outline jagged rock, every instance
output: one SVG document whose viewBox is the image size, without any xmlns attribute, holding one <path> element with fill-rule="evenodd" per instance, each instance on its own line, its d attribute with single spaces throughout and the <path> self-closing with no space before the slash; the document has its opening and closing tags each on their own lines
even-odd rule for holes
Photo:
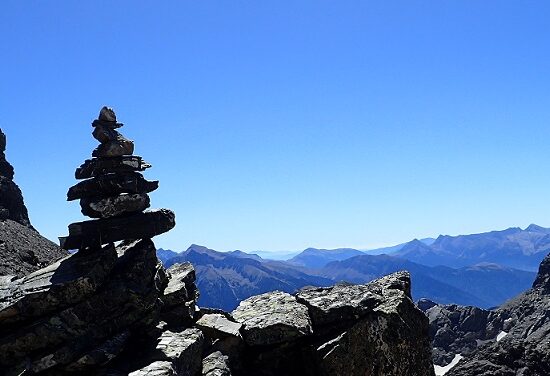
<svg viewBox="0 0 550 376">
<path fill-rule="evenodd" d="M 22 194 L 17 184 L 13 181 L 14 171 L 12 166 L 5 158 L 4 152 L 6 147 L 6 137 L 0 128 L 0 156 L 0 210 L 2 211 L 1 218 L 2 220 L 11 219 L 25 226 L 32 228 L 28 215 L 27 209 L 24 203 Z"/>
<path fill-rule="evenodd" d="M 172 362 L 168 361 L 156 361 L 136 371 L 129 373 L 129 376 L 174 376 L 178 375 L 176 371 Z"/>
<path fill-rule="evenodd" d="M 82 214 L 92 218 L 108 218 L 118 216 L 129 213 L 141 212 L 150 206 L 150 200 L 148 194 L 123 194 L 116 196 L 112 196 L 101 198 L 84 198 L 80 200 L 81 210 Z"/>
<path fill-rule="evenodd" d="M 541 376 L 550 374 L 550 293 L 550 254 L 542 262 L 532 289 L 506 303 L 496 311 L 496 314 L 510 317 L 506 321 L 511 324 L 507 333 L 502 330 L 500 339 L 487 344 L 463 359 L 453 368 L 449 371 L 448 375 L 455 376 L 477 375 L 482 376 L 503 375 Z"/>
<path fill-rule="evenodd" d="M 0 332 L 7 330 L 16 323 L 45 315 L 54 311 L 76 304 L 94 293 L 112 270 L 117 260 L 117 255 L 114 246 L 110 245 L 97 252 L 82 252 L 62 259 L 55 263 L 19 279 L 0 282 Z"/>
<path fill-rule="evenodd" d="M 425 312 L 429 309 L 437 305 L 438 304 L 426 298 L 422 298 L 417 301 L 417 306 L 421 311 Z"/>
<path fill-rule="evenodd" d="M 141 174 L 133 172 L 127 173 L 111 173 L 85 180 L 70 188 L 67 194 L 67 200 L 69 201 L 86 197 L 107 196 L 117 195 L 123 193 L 148 193 L 158 189 L 158 181 L 146 181 Z"/>
<path fill-rule="evenodd" d="M 241 302 L 237 308 L 231 314 L 234 319 L 243 325 L 243 336 L 247 344 L 252 346 L 263 345 L 271 345 L 291 341 L 304 336 L 310 335 L 312 332 L 311 323 L 306 306 L 297 302 L 296 298 L 287 293 L 276 291 L 251 297 Z"/>
<path fill-rule="evenodd" d="M 100 144 L 97 148 L 92 151 L 92 157 L 118 157 L 126 155 L 132 155 L 134 151 L 134 145 L 133 141 L 124 138 L 124 137 L 120 135 L 116 140 L 105 143 Z"/>
<path fill-rule="evenodd" d="M 74 362 L 65 367 L 65 370 L 76 373 L 77 372 L 85 372 L 93 368 L 106 364 L 120 354 L 128 343 L 131 333 L 127 330 L 109 339 L 103 343 L 79 358 Z"/>
<path fill-rule="evenodd" d="M 222 314 L 205 314 L 196 322 L 196 326 L 200 329 L 210 338 L 222 338 L 231 336 L 240 338 L 241 336 L 240 331 L 242 324 L 232 321 L 228 319 Z"/>
<path fill-rule="evenodd" d="M 550 254 L 541 262 L 537 276 L 533 284 L 533 289 L 539 290 L 544 294 L 550 294 Z"/>
<path fill-rule="evenodd" d="M 493 311 L 486 310 L 471 306 L 461 306 L 453 304 L 449 305 L 436 305 L 428 309 L 426 313 L 429 320 L 430 330 L 430 337 L 433 343 L 433 362 L 438 365 L 444 366 L 450 363 L 456 354 L 466 356 L 476 350 L 479 344 L 489 341 L 494 341 L 499 332 L 497 327 L 501 325 L 506 318 Z M 501 324 L 495 326 L 498 321 Z"/>
<path fill-rule="evenodd" d="M 116 115 L 113 109 L 109 107 L 105 106 L 103 106 L 98 117 L 98 120 L 108 122 L 116 123 L 117 120 Z"/>
<path fill-rule="evenodd" d="M 175 216 L 172 211 L 165 209 L 161 209 L 144 213 L 140 213 L 129 216 L 95 220 L 74 223 L 69 225 L 69 237 L 60 237 L 60 241 L 62 249 L 80 249 L 88 247 L 95 247 L 99 245 L 127 239 L 150 238 L 170 230 L 175 226 Z"/>
<path fill-rule="evenodd" d="M 224 355 L 221 352 L 217 351 L 210 354 L 203 359 L 202 364 L 202 376 L 231 376 L 231 371 L 228 364 L 228 356 Z"/>
<path fill-rule="evenodd" d="M 163 303 L 162 314 L 162 319 L 167 322 L 170 327 L 188 325 L 193 321 L 195 313 L 195 303 L 198 296 L 198 292 L 195 285 L 195 272 L 193 266 L 189 263 L 175 264 L 167 270 L 169 281 L 162 298 Z"/>
<path fill-rule="evenodd" d="M 11 326 L 0 333 L 0 373 L 8 374 L 25 370 L 30 373 L 58 370 L 53 374 L 60 374 L 69 365 L 75 366 L 74 362 L 111 341 L 119 334 L 131 329 L 138 324 L 142 326 L 155 321 L 160 310 L 158 299 L 165 284 L 165 274 L 155 255 L 155 247 L 150 239 L 122 243 L 117 248 L 118 259 L 109 276 L 97 291 L 84 299 L 72 298 L 71 302 L 79 301 L 45 316 L 37 317 L 30 321 Z M 64 276 L 65 281 L 58 289 L 68 288 L 77 293 L 74 289 L 75 284 L 69 282 L 69 276 Z M 62 291 L 57 291 L 56 296 L 63 296 Z M 77 254 L 70 257 L 83 257 Z M 75 274 L 74 279 L 82 277 Z"/>
<path fill-rule="evenodd" d="M 63 250 L 54 243 L 43 237 L 33 229 L 9 219 L 0 222 L 0 261 L 0 275 L 12 275 L 18 278 L 22 277 L 34 271 L 38 270 L 65 256 L 69 253 Z"/>
<path fill-rule="evenodd" d="M 86 160 L 81 166 L 76 169 L 75 176 L 76 179 L 85 179 L 102 175 L 109 173 L 120 173 L 136 171 L 143 171 L 151 166 L 150 164 L 142 160 L 142 158 L 138 156 L 120 156 L 122 157 L 106 158 L 94 158 Z"/>
</svg>

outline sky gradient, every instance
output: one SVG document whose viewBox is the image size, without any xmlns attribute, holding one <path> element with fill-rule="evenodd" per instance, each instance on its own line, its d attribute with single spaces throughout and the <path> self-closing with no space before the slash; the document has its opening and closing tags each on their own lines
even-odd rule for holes
<svg viewBox="0 0 550 376">
<path fill-rule="evenodd" d="M 160 180 L 160 188 L 151 194 L 152 207 L 166 207 L 176 211 L 177 228 L 155 239 L 157 246 L 182 251 L 193 242 L 219 250 L 270 251 L 343 247 L 372 248 L 440 234 L 464 234 L 535 223 L 550 227 L 550 25 L 550 4 L 546 1 L 204 1 L 198 2 L 162 1 L 4 1 L 0 15 L 0 126 L 8 136 L 7 159 L 13 164 L 34 226 L 50 240 L 67 233 L 67 224 L 83 219 L 78 202 L 65 201 L 67 189 L 75 183 L 74 171 L 96 147 L 90 124 L 103 104 L 113 106 L 123 124 L 122 133 L 136 142 L 135 152 L 153 165 L 144 176 Z"/>
</svg>

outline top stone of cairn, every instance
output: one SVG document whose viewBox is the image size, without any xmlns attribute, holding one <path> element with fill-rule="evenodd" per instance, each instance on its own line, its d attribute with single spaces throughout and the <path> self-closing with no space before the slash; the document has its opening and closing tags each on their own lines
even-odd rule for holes
<svg viewBox="0 0 550 376">
<path fill-rule="evenodd" d="M 111 107 L 103 106 L 99 114 L 98 119 L 93 121 L 92 126 L 96 127 L 96 126 L 100 125 L 107 126 L 111 128 L 118 128 L 124 125 L 121 123 L 117 123 L 116 113 Z"/>
</svg>

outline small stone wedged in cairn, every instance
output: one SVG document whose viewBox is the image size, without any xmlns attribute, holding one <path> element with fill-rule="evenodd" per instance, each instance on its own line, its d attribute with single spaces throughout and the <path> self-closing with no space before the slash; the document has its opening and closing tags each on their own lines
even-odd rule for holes
<svg viewBox="0 0 550 376">
<path fill-rule="evenodd" d="M 110 173 L 95 177 L 91 179 L 85 180 L 77 184 L 70 188 L 67 194 L 67 201 L 89 197 L 110 196 L 125 193 L 148 193 L 157 189 L 159 182 L 145 180 L 142 174 L 135 172 L 126 172 L 124 173 Z"/>
<path fill-rule="evenodd" d="M 117 123 L 115 112 L 110 108 L 104 106 L 101 110 L 98 119 L 93 122 L 92 124 L 95 128 L 92 134 L 101 144 L 93 151 L 92 156 L 95 157 L 116 157 L 133 154 L 134 149 L 134 145 L 133 141 L 127 139 L 115 129 L 124 126 L 120 123 Z"/>
<path fill-rule="evenodd" d="M 117 217 L 73 223 L 69 225 L 69 236 L 65 237 L 60 237 L 60 244 L 63 249 L 78 249 L 98 247 L 103 244 L 129 239 L 141 239 L 150 238 L 168 231 L 172 229 L 175 225 L 175 216 L 172 211 L 165 209 L 151 211 L 122 217 Z"/>
<path fill-rule="evenodd" d="M 123 194 L 118 196 L 102 197 L 84 198 L 80 200 L 81 210 L 82 214 L 92 218 L 108 218 L 136 212 L 141 212 L 150 206 L 150 200 L 148 194 Z"/>
<path fill-rule="evenodd" d="M 122 157 L 104 158 L 95 158 L 86 160 L 81 166 L 76 169 L 75 176 L 76 179 L 87 179 L 93 177 L 95 177 L 109 173 L 115 173 L 139 171 L 143 171 L 146 169 L 151 167 L 151 165 L 138 156 L 120 156 Z"/>
</svg>

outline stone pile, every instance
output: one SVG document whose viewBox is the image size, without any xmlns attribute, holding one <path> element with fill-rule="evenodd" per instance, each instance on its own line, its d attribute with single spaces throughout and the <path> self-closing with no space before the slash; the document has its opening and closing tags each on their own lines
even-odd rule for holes
<svg viewBox="0 0 550 376">
<path fill-rule="evenodd" d="M 147 181 L 140 172 L 152 166 L 133 154 L 135 144 L 116 130 L 124 125 L 118 122 L 115 113 L 111 108 L 102 107 L 98 119 L 93 121 L 93 137 L 101 143 L 92 153 L 92 158 L 85 161 L 75 172 L 75 179 L 84 179 L 69 189 L 67 196 L 68 201 L 79 199 L 83 215 L 97 219 L 69 224 L 69 236 L 60 238 L 61 247 L 68 250 L 75 249 L 96 248 L 104 244 L 127 239 L 149 238 L 167 231 L 174 227 L 175 221 L 173 212 L 164 209 L 144 212 L 150 205 L 149 193 L 158 188 L 158 181 Z"/>
</svg>

